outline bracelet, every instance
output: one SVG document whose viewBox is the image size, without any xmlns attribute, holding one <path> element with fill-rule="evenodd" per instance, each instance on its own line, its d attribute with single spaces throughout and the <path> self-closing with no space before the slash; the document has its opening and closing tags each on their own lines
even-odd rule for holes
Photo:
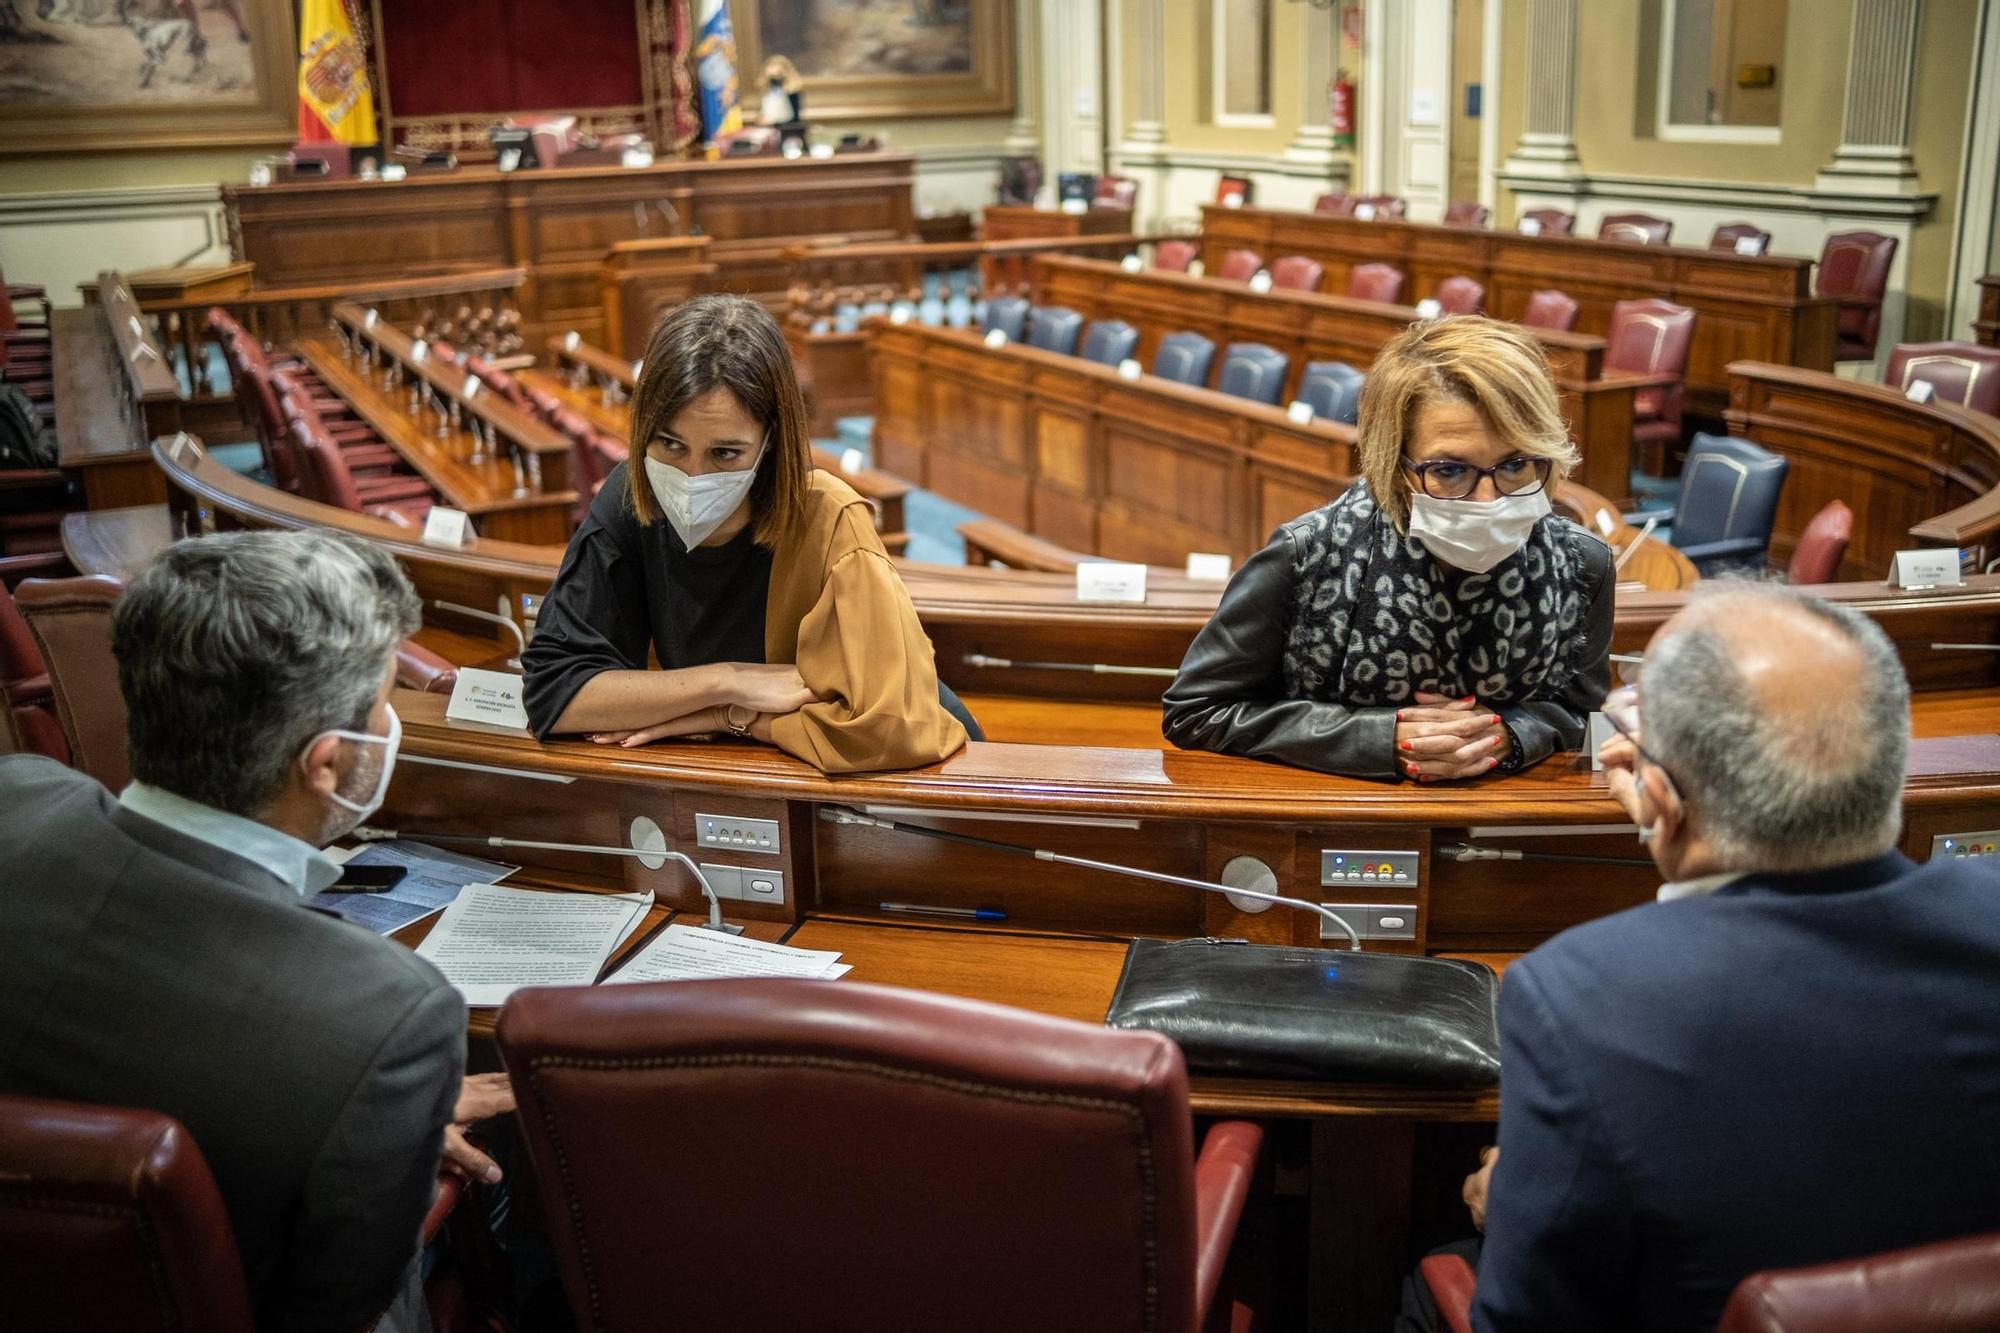
<svg viewBox="0 0 2000 1333">
<path fill-rule="evenodd" d="M 756 710 L 737 703 L 731 703 L 725 708 L 724 717 L 725 725 L 731 734 L 740 738 L 749 736 L 751 727 L 759 716 Z"/>
<path fill-rule="evenodd" d="M 1502 726 L 1508 741 L 1508 756 L 1496 766 L 1495 772 L 1506 775 L 1518 773 L 1526 767 L 1525 756 L 1517 736 L 1510 725 L 1503 721 Z"/>
</svg>

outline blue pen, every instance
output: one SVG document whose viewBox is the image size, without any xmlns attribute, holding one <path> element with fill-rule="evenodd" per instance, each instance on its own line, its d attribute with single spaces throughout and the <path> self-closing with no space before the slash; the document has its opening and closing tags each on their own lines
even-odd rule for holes
<svg viewBox="0 0 2000 1333">
<path fill-rule="evenodd" d="M 1003 910 L 988 908 L 969 908 L 919 905 L 903 903 L 881 902 L 878 907 L 884 912 L 939 916 L 967 919 L 983 922 L 1001 922 L 1007 920 L 1007 914 Z"/>
</svg>

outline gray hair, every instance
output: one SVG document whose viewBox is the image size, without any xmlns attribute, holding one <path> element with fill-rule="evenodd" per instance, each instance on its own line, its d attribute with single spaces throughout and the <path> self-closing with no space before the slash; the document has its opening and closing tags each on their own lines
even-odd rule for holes
<svg viewBox="0 0 2000 1333">
<path fill-rule="evenodd" d="M 1853 710 L 1799 709 L 1776 715 L 1761 705 L 1735 663 L 1730 636 L 1703 620 L 1660 637 L 1647 652 L 1641 677 L 1644 749 L 1671 775 L 1719 859 L 1732 871 L 1796 871 L 1822 868 L 1878 855 L 1892 847 L 1898 835 L 1910 726 L 1910 690 L 1893 643 L 1875 622 L 1858 612 L 1784 586 L 1721 580 L 1698 595 L 1745 600 L 1747 615 L 1802 614 L 1839 631 L 1854 647 L 1861 662 Z"/>
<path fill-rule="evenodd" d="M 244 532 L 181 540 L 160 553 L 119 597 L 112 620 L 113 647 L 128 713 L 128 747 L 134 778 L 223 811 L 254 818 L 283 791 L 287 770 L 314 736 L 331 729 L 364 730 L 394 650 L 418 626 L 420 605 L 411 585 L 389 556 L 364 542 L 325 530 Z"/>
</svg>

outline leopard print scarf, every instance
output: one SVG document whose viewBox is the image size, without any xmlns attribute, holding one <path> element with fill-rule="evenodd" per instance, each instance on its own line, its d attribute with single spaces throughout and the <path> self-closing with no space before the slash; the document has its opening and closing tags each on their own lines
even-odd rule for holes
<svg viewBox="0 0 2000 1333">
<path fill-rule="evenodd" d="M 1560 694 L 1571 679 L 1584 609 L 1583 562 L 1576 543 L 1582 531 L 1555 514 L 1539 521 L 1522 549 L 1482 575 L 1448 570 L 1415 538 L 1401 533 L 1378 507 L 1365 481 L 1357 481 L 1340 498 L 1292 524 L 1296 550 L 1293 614 L 1282 665 L 1288 696 L 1362 707 L 1408 704 L 1419 690 L 1456 698 L 1475 696 L 1493 706 Z"/>
</svg>

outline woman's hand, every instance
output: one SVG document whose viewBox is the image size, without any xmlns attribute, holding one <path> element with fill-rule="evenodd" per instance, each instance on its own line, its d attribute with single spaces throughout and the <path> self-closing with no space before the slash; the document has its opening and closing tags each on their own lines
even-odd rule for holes
<svg viewBox="0 0 2000 1333">
<path fill-rule="evenodd" d="M 614 745 L 624 748 L 635 748 L 661 739 L 727 731 L 726 706 L 716 706 L 645 728 L 629 730 L 593 733 L 587 738 L 600 745 Z"/>
<path fill-rule="evenodd" d="M 726 666 L 728 674 L 724 688 L 728 696 L 724 703 L 734 703 L 763 714 L 784 714 L 794 712 L 823 698 L 807 687 L 796 665 L 732 663 Z"/>
<path fill-rule="evenodd" d="M 1470 697 L 1456 700 L 1419 691 L 1415 705 L 1397 711 L 1395 734 L 1396 758 L 1404 774 L 1421 783 L 1466 778 L 1491 772 L 1510 753 L 1510 740 L 1499 717 Z"/>
</svg>

